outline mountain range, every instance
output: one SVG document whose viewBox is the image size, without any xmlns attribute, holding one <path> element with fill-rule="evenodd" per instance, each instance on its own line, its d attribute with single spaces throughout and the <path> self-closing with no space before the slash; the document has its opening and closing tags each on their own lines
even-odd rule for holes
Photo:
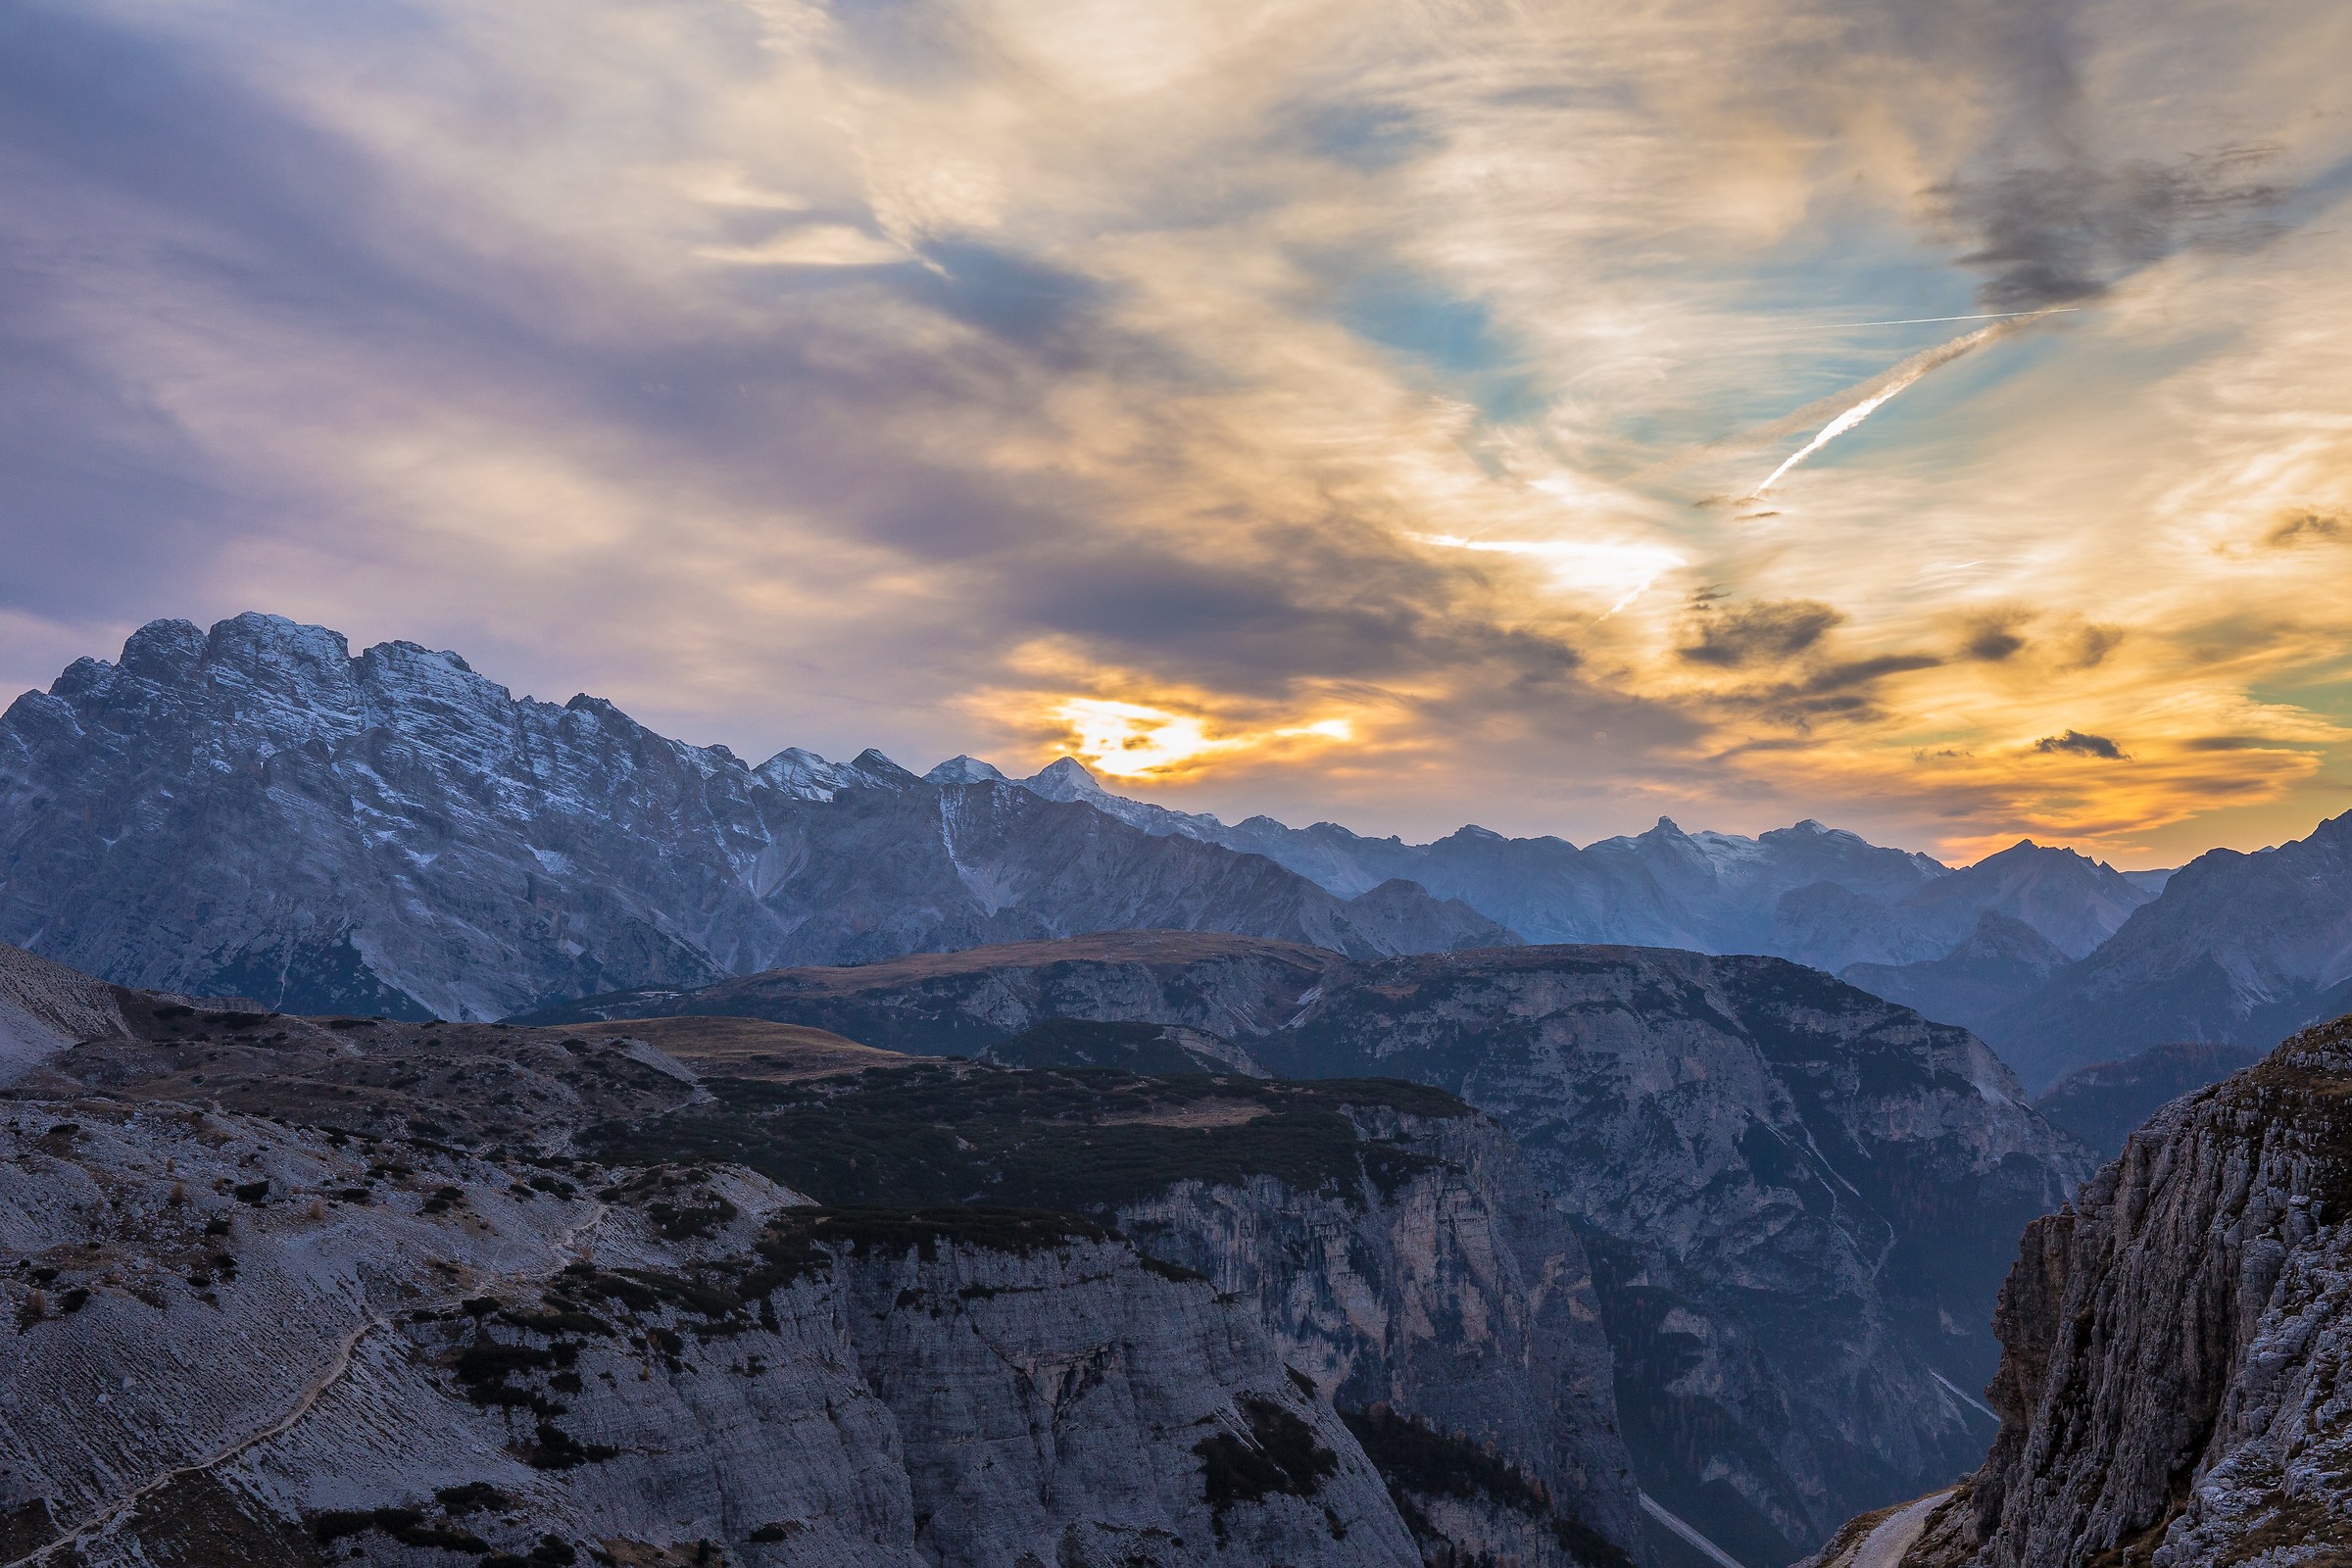
<svg viewBox="0 0 2352 1568">
<path fill-rule="evenodd" d="M 1962 869 L 1810 820 L 1751 837 L 1657 825 L 1580 847 L 1557 837 L 1508 838 L 1472 825 L 1428 845 L 1255 816 L 1235 824 L 1110 794 L 1072 758 L 1020 780 L 965 756 L 917 776 L 873 750 L 841 763 L 794 747 L 760 763 L 656 735 L 602 699 L 520 700 L 453 654 L 394 641 L 353 655 L 339 633 L 251 613 L 204 629 L 169 619 L 140 628 L 114 662 L 85 658 L 0 714 L 0 938 L 113 980 L 164 991 L 246 995 L 277 1007 L 485 1019 L 584 996 L 650 985 L 689 989 L 751 973 L 1121 928 L 1192 929 L 1303 942 L 1361 958 L 1531 942 L 1612 943 L 1790 957 L 1981 1033 L 2037 1089 L 2071 1069 L 2178 1040 L 2260 1047 L 2337 1004 L 2352 974 L 2350 817 L 2261 856 L 2214 851 L 2179 872 L 2123 872 L 2069 851 L 2024 842 Z"/>
<path fill-rule="evenodd" d="M 2201 1095 L 2270 1029 L 2344 1000 L 2352 817 L 2274 850 L 2137 874 L 2029 842 L 1961 869 L 1810 821 L 1750 838 L 1658 826 L 1587 846 L 1464 829 L 1432 845 L 1183 812 L 1112 795 L 1070 759 L 1021 780 L 964 757 L 918 776 L 870 750 L 845 764 L 794 748 L 758 764 L 658 736 L 600 699 L 520 700 L 453 655 L 248 614 L 210 628 L 163 620 L 0 714 L 0 1198 L 16 1264 L 0 1271 L 0 1559 L 48 1563 L 570 1563 L 1137 1568 L 1253 1561 L 1435 1568 L 1776 1568 L 1820 1544 L 1840 1566 L 1994 1564 L 2241 1560 L 2328 1537 L 2335 1484 L 2344 1041 L 2324 1029 Z M 2124 1154 L 2104 1173 L 2067 1126 Z"/>
</svg>

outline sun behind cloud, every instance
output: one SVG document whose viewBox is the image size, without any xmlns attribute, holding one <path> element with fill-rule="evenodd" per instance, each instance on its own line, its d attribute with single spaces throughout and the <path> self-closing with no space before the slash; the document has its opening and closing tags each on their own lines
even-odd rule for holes
<svg viewBox="0 0 2352 1568">
<path fill-rule="evenodd" d="M 1058 703 L 1050 715 L 1068 732 L 1060 749 L 1101 773 L 1123 779 L 1177 778 L 1206 767 L 1218 760 L 1291 742 L 1346 742 L 1353 738 L 1353 722 L 1346 717 L 1330 717 L 1299 725 L 1213 733 L 1209 719 L 1127 701 L 1076 697 Z"/>
</svg>

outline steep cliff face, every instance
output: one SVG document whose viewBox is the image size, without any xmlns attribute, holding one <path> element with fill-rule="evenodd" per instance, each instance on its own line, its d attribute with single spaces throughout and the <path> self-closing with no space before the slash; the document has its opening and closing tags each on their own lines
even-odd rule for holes
<svg viewBox="0 0 2352 1568">
<path fill-rule="evenodd" d="M 2255 1067 L 2160 1112 L 2067 1210 L 2029 1226 L 1996 1320 L 2005 1354 L 1988 1396 L 2003 1417 L 2000 1433 L 1973 1481 L 1936 1509 L 1908 1551 L 1886 1559 L 1919 1568 L 2188 1568 L 2208 1564 L 2339 1564 L 2352 1529 L 2352 1022 L 2342 1021 L 2299 1034 Z"/>
<path fill-rule="evenodd" d="M 1118 1226 L 1158 1256 L 1206 1275 L 1223 1294 L 1255 1302 L 1285 1360 L 1344 1411 L 1387 1410 L 1423 1429 L 1390 1444 L 1446 1440 L 1524 1478 L 1550 1507 L 1516 1509 L 1509 1482 L 1493 1483 L 1453 1499 L 1455 1508 L 1495 1516 L 1478 1527 L 1465 1518 L 1440 1535 L 1471 1550 L 1505 1550 L 1529 1564 L 1562 1559 L 1556 1517 L 1606 1541 L 1633 1542 L 1642 1532 L 1629 1459 L 1618 1436 L 1610 1361 L 1589 1260 L 1566 1217 L 1529 1176 L 1506 1138 L 1485 1117 L 1429 1117 L 1365 1106 L 1351 1116 L 1366 1138 L 1417 1156 L 1416 1167 L 1350 1195 L 1328 1189 L 1304 1191 L 1266 1176 L 1222 1186 L 1188 1181 L 1117 1211 Z M 1409 1490 L 1410 1471 L 1393 1477 Z"/>
<path fill-rule="evenodd" d="M 1407 1568 L 1418 1556 L 1378 1477 L 1331 1407 L 1296 1389 L 1245 1310 L 1142 1266 L 1130 1247 L 1048 1222 L 966 1212 L 933 1221 L 792 1208 L 789 1194 L 725 1175 L 692 1195 L 729 1216 L 681 1242 L 631 1201 L 512 1194 L 513 1170 L 463 1156 L 417 1156 L 407 1175 L 374 1177 L 359 1153 L 240 1117 L 76 1104 L 74 1133 L 31 1130 L 69 1107 L 22 1103 L 0 1166 L 0 1233 L 34 1268 L 4 1286 L 22 1328 L 0 1343 L 9 1545 L 86 1563 L 303 1563 L 333 1556 L 405 1563 L 416 1546 L 570 1561 L 547 1541 L 634 1562 L 972 1564 L 1287 1561 Z"/>
<path fill-rule="evenodd" d="M 1378 1406 L 1421 1427 L 1420 1441 L 1475 1456 L 1479 1470 L 1517 1478 L 1500 1486 L 1503 1511 L 1529 1539 L 1513 1549 L 1529 1564 L 1602 1560 L 1641 1530 L 1589 1261 L 1566 1218 L 1528 1175 L 1504 1132 L 1446 1095 L 1398 1083 L 1282 1084 L 1239 1075 L 1154 1079 L 1098 1069 L 1014 1071 L 975 1064 L 924 1063 L 798 1085 L 711 1080 L 711 1100 L 593 1131 L 589 1148 L 610 1161 L 727 1158 L 837 1203 L 988 1201 L 1073 1209 L 1135 1239 L 1154 1260 L 1213 1282 L 1221 1298 L 1250 1304 L 1295 1375 L 1352 1417 Z M 1495 1485 L 1460 1502 L 1494 1504 Z"/>
<path fill-rule="evenodd" d="M 1900 1497 L 1962 1469 L 1991 1424 L 1964 1394 L 1991 1372 L 1995 1348 L 1981 1326 L 2018 1225 L 2058 1205 L 2089 1167 L 2085 1152 L 2032 1112 L 2002 1064 L 1979 1041 L 1782 960 L 1604 949 L 1535 950 L 1356 966 L 1257 1052 L 1279 1071 L 1390 1073 L 1439 1085 L 1485 1108 L 1515 1135 L 1537 1174 L 1578 1216 L 1595 1259 L 1617 1368 L 1620 1410 L 1644 1487 L 1712 1538 L 1759 1563 L 1793 1558 L 1861 1502 Z"/>
<path fill-rule="evenodd" d="M 120 983 L 174 992 L 251 995 L 270 1006 L 419 1016 L 497 1017 L 546 999 L 649 985 L 694 985 L 785 963 L 841 962 L 1099 929 L 1151 925 L 1257 933 L 1365 954 L 1511 941 L 1494 922 L 1403 884 L 1346 901 L 1262 858 L 1178 836 L 1154 836 L 1085 805 L 1058 803 L 1002 781 L 925 783 L 873 752 L 842 765 L 795 750 L 753 769 L 721 748 L 692 748 L 651 733 L 603 700 L 520 701 L 453 655 L 391 642 L 353 657 L 338 633 L 249 613 L 211 628 L 159 620 L 130 637 L 118 663 L 84 659 L 0 715 L 0 938 Z"/>
<path fill-rule="evenodd" d="M 800 971 L 730 984 L 707 1004 L 859 1033 L 886 1027 L 905 1049 L 991 1051 L 1041 1014 L 1213 1027 L 1275 1072 L 1297 1079 L 1383 1074 L 1435 1085 L 1486 1110 L 1515 1137 L 1539 1184 L 1561 1200 L 1584 1236 L 1615 1359 L 1619 1414 L 1642 1487 L 1714 1539 L 1759 1564 L 1788 1561 L 1854 1510 L 1913 1494 L 1967 1467 L 1995 1424 L 1970 1394 L 1994 1371 L 1998 1349 L 1984 1327 L 2019 1226 L 2059 1205 L 2091 1166 L 2090 1154 L 2031 1110 L 2007 1070 L 1974 1038 L 1781 960 L 1609 948 L 1527 948 L 1355 964 L 1274 948 L 1135 934 L 1095 949 L 1043 946 L 974 952 L 897 969 Z"/>
</svg>

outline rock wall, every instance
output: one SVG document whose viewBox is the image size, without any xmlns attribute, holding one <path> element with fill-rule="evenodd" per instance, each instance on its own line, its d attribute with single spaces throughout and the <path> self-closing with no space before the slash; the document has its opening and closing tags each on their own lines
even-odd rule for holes
<svg viewBox="0 0 2352 1568">
<path fill-rule="evenodd" d="M 1922 1568 L 2193 1568 L 2207 1564 L 2341 1565 L 2352 1557 L 2352 1020 L 2304 1031 L 2253 1068 L 2160 1112 L 2066 1211 L 2029 1226 L 1998 1310 L 2004 1358 L 1988 1396 L 2002 1414 L 2001 1430 L 1981 1469 L 1895 1562 Z"/>
<path fill-rule="evenodd" d="M 1237 1186 L 1185 1182 L 1149 1200 L 1120 1208 L 1116 1222 L 1155 1255 L 1207 1276 L 1220 1293 L 1252 1303 L 1285 1361 L 1344 1411 L 1385 1407 L 1487 1454 L 1538 1485 L 1548 1508 L 1613 1542 L 1634 1542 L 1642 1534 L 1630 1462 L 1617 1428 L 1611 1361 L 1588 1258 L 1566 1217 L 1529 1176 L 1508 1140 L 1485 1117 L 1431 1118 L 1364 1108 L 1352 1113 L 1369 1137 L 1423 1161 L 1385 1188 L 1351 1194 L 1300 1191 L 1264 1176 Z M 1434 1498 L 1422 1507 L 1446 1539 L 1536 1563 L 1574 1559 L 1541 1516 L 1531 1527 L 1507 1481 L 1458 1497 Z"/>
</svg>

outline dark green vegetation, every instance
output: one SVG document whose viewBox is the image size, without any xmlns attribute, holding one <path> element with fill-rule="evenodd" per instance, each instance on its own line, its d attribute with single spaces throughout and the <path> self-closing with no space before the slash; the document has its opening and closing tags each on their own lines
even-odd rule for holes
<svg viewBox="0 0 2352 1568">
<path fill-rule="evenodd" d="M 737 1290 L 746 1297 L 760 1296 L 811 1270 L 823 1268 L 833 1253 L 842 1250 L 878 1257 L 897 1257 L 915 1250 L 925 1262 L 935 1259 L 940 1244 L 1027 1256 L 1042 1249 L 1109 1239 L 1113 1234 L 1080 1217 L 1053 1211 L 979 1205 L 948 1205 L 913 1209 L 879 1207 L 806 1207 L 783 1210 L 773 1217 L 757 1248 L 761 1266 L 741 1280 Z"/>
<path fill-rule="evenodd" d="M 1211 1507 L 1221 1533 L 1224 1514 L 1237 1502 L 1253 1502 L 1272 1495 L 1312 1496 L 1339 1466 L 1335 1452 L 1316 1442 L 1311 1426 L 1275 1399 L 1248 1395 L 1239 1401 L 1239 1411 L 1247 1426 L 1247 1433 L 1219 1432 L 1198 1444 L 1194 1450 L 1202 1462 L 1203 1498 Z"/>
<path fill-rule="evenodd" d="M 989 1060 L 1014 1067 L 1115 1067 L 1134 1072 L 1160 1075 L 1179 1075 L 1221 1071 L 1220 1065 L 1188 1052 L 1168 1027 L 1154 1023 L 1054 1017 L 1044 1019 L 1011 1038 L 986 1048 Z"/>
<path fill-rule="evenodd" d="M 1498 1456 L 1465 1439 L 1439 1433 L 1419 1420 L 1398 1415 L 1386 1405 L 1376 1404 L 1364 1410 L 1341 1412 L 1346 1423 L 1387 1484 L 1393 1501 L 1424 1550 L 1446 1541 L 1415 1502 L 1442 1497 L 1492 1504 L 1549 1528 L 1560 1545 L 1596 1568 L 1633 1568 L 1632 1559 L 1617 1545 L 1578 1519 L 1557 1513 L 1544 1486 Z"/>
<path fill-rule="evenodd" d="M 710 1081 L 716 1103 L 683 1108 L 652 1118 L 599 1123 L 584 1141 L 588 1154 L 612 1165 L 740 1163 L 831 1205 L 943 1205 L 966 1203 L 1102 1214 L 1187 1180 L 1232 1185 L 1262 1174 L 1299 1190 L 1331 1190 L 1355 1199 L 1369 1186 L 1385 1193 L 1429 1165 L 1427 1157 L 1363 1136 L 1346 1109 L 1360 1106 L 1435 1117 L 1469 1114 L 1461 1102 L 1439 1091 L 1388 1081 L 1271 1082 L 1241 1077 L 1150 1078 L 1108 1069 L 1003 1069 L 976 1064 L 930 1061 L 790 1085 L 731 1078 Z"/>
</svg>

